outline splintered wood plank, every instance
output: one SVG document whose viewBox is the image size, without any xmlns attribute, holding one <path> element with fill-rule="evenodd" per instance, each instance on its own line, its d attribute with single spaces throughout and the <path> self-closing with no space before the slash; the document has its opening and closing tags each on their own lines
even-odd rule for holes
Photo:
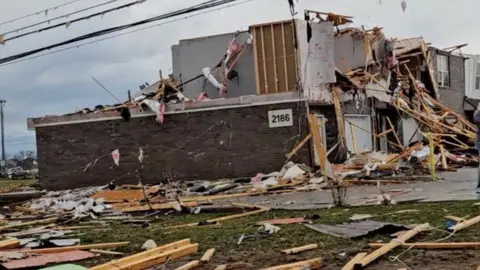
<svg viewBox="0 0 480 270">
<path fill-rule="evenodd" d="M 282 253 L 289 255 L 293 254 L 297 254 L 302 252 L 312 250 L 318 248 L 318 244 L 308 244 L 310 245 L 306 245 L 289 249 L 283 250 Z"/>
<path fill-rule="evenodd" d="M 186 264 L 175 269 L 176 270 L 189 270 L 194 268 L 200 265 L 200 261 L 196 260 L 194 261 L 192 261 Z"/>
<path fill-rule="evenodd" d="M 366 252 L 356 254 L 342 269 L 343 270 L 353 270 L 355 265 L 361 261 L 367 254 Z"/>
<path fill-rule="evenodd" d="M 303 268 L 316 269 L 320 268 L 322 265 L 322 259 L 320 258 L 314 258 L 316 259 L 312 259 L 298 262 L 294 263 L 276 266 L 262 269 L 263 270 L 286 270 L 295 269 L 299 267 Z"/>
<path fill-rule="evenodd" d="M 215 248 L 210 248 L 212 249 L 208 249 L 201 258 L 200 261 L 203 264 L 205 264 L 209 262 L 213 256 L 215 252 Z"/>
<path fill-rule="evenodd" d="M 46 248 L 40 249 L 22 250 L 17 251 L 23 253 L 36 254 L 41 254 L 54 253 L 78 250 L 100 249 L 119 247 L 128 245 L 131 242 L 113 242 L 112 243 L 108 243 L 94 244 L 86 245 L 70 246 L 66 247 Z"/>
</svg>

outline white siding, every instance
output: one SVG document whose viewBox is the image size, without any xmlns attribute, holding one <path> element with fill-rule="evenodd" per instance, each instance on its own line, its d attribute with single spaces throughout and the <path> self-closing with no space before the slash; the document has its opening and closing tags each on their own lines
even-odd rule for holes
<svg viewBox="0 0 480 270">
<path fill-rule="evenodd" d="M 480 63 L 480 55 L 465 55 L 464 56 L 469 58 L 465 60 L 465 96 L 472 99 L 480 99 L 480 90 L 477 90 L 475 84 L 476 80 L 477 68 L 477 63 Z"/>
</svg>

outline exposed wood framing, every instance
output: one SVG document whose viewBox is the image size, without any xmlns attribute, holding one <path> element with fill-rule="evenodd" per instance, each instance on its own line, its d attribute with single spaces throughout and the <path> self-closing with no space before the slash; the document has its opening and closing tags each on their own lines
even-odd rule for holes
<svg viewBox="0 0 480 270">
<path fill-rule="evenodd" d="M 300 150 L 312 137 L 312 133 L 309 133 L 302 141 L 297 144 L 291 152 L 286 155 L 288 161 L 289 160 Z"/>
<path fill-rule="evenodd" d="M 296 55 L 294 45 L 294 24 L 292 20 L 250 26 L 254 41 L 254 48 L 255 76 L 257 88 L 257 94 L 266 94 L 286 92 L 290 91 L 294 89 L 298 70 L 297 71 Z"/>
</svg>

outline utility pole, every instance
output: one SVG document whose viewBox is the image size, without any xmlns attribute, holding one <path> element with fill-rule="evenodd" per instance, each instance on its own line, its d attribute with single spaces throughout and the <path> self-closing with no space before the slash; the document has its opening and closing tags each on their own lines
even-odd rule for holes
<svg viewBox="0 0 480 270">
<path fill-rule="evenodd" d="M 4 105 L 6 102 L 6 100 L 1 100 L 0 98 L 0 118 L 1 124 L 0 122 L 1 134 L 1 146 L 2 150 L 1 163 L 0 169 L 5 170 L 6 161 L 5 144 L 4 125 L 4 113 L 3 111 Z"/>
</svg>

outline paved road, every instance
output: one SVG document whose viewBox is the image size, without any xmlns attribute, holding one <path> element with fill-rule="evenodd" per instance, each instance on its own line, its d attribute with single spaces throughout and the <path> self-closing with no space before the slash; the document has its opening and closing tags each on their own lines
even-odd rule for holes
<svg viewBox="0 0 480 270">
<path fill-rule="evenodd" d="M 477 168 L 466 168 L 455 172 L 451 172 L 439 173 L 438 175 L 442 180 L 434 182 L 413 182 L 412 184 L 390 185 L 386 185 L 382 187 L 384 192 L 395 191 L 402 194 L 392 197 L 398 202 L 402 202 L 414 200 L 429 201 L 447 201 L 470 200 L 480 200 L 480 195 L 474 194 L 477 178 Z M 237 202 L 261 205 L 275 209 L 312 209 L 328 207 L 332 204 L 332 198 L 330 190 L 320 190 L 322 191 L 304 192 L 298 192 L 280 195 L 274 195 L 251 197 L 242 197 L 235 199 L 229 199 L 228 202 Z M 356 186 L 348 189 L 347 198 L 349 204 L 357 204 L 376 197 L 379 193 L 378 187 L 374 186 Z"/>
</svg>

